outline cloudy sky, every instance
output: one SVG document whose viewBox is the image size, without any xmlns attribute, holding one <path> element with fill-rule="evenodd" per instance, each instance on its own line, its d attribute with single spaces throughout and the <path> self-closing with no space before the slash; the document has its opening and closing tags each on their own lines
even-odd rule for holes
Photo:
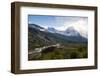
<svg viewBox="0 0 100 76">
<path fill-rule="evenodd" d="M 52 27 L 56 29 L 61 31 L 65 30 L 69 27 L 72 26 L 78 30 L 83 30 L 81 31 L 87 32 L 88 30 L 88 18 L 87 17 L 83 17 L 69 16 L 50 16 L 36 15 L 29 15 L 28 18 L 28 23 L 33 24 L 31 23 L 36 24 L 45 28 Z"/>
</svg>

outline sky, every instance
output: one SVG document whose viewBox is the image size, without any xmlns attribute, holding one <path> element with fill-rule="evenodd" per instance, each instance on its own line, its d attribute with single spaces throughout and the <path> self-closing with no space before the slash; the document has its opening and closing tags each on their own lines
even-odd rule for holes
<svg viewBox="0 0 100 76">
<path fill-rule="evenodd" d="M 55 16 L 41 15 L 28 15 L 28 23 L 31 24 L 36 24 L 40 26 L 45 28 L 52 27 L 60 31 L 66 30 L 68 27 L 73 26 L 74 27 L 78 30 L 80 30 L 80 29 L 85 32 L 89 31 L 88 30 L 88 17 L 84 17 L 72 16 Z"/>
</svg>

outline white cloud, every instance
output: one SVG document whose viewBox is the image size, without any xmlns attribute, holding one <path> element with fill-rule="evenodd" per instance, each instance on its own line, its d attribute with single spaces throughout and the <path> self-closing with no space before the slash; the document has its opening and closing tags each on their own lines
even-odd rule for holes
<svg viewBox="0 0 100 76">
<path fill-rule="evenodd" d="M 87 37 L 88 35 L 88 21 L 83 19 L 81 19 L 79 20 L 74 22 L 74 21 L 67 23 L 69 22 L 65 22 L 63 25 L 63 26 L 56 28 L 57 29 L 61 31 L 65 30 L 69 27 L 74 27 L 82 36 Z"/>
</svg>

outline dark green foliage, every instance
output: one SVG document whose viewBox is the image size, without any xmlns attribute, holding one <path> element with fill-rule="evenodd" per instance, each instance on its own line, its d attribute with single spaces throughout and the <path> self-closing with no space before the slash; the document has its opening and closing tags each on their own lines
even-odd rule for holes
<svg viewBox="0 0 100 76">
<path fill-rule="evenodd" d="M 79 58 L 79 53 L 77 52 L 72 52 L 70 56 L 70 58 Z"/>
</svg>

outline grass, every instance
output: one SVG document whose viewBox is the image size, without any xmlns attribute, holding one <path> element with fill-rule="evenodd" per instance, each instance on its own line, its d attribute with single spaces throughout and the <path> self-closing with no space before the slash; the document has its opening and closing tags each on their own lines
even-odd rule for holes
<svg viewBox="0 0 100 76">
<path fill-rule="evenodd" d="M 59 48 L 53 48 L 52 50 L 49 50 L 49 52 L 48 52 L 48 49 L 45 49 L 45 51 L 47 51 L 47 52 L 43 52 L 41 53 L 41 56 L 37 56 L 30 59 L 29 60 L 52 60 L 52 59 L 79 59 L 79 58 L 87 58 L 88 57 L 88 50 L 87 50 L 87 46 L 77 45 L 77 46 L 75 45 L 64 46 Z M 51 48 L 50 49 L 51 49 Z"/>
</svg>

